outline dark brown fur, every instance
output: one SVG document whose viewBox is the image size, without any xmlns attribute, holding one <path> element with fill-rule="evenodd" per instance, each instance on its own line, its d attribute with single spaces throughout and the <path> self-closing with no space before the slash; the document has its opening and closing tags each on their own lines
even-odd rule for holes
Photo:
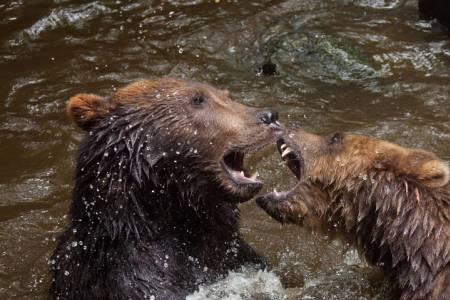
<svg viewBox="0 0 450 300">
<path fill-rule="evenodd" d="M 442 24 L 446 26 L 450 34 L 450 2 L 447 0 L 418 0 L 418 4 L 420 15 L 427 20 L 436 19 Z"/>
<path fill-rule="evenodd" d="M 126 86 L 107 98 L 89 94 L 80 94 L 71 98 L 68 107 L 68 114 L 77 125 L 88 132 L 81 143 L 77 163 L 73 197 L 68 224 L 50 260 L 52 280 L 50 299 L 152 299 L 183 299 L 201 284 L 210 283 L 243 264 L 264 264 L 264 260 L 239 236 L 239 202 L 250 200 L 261 188 L 261 182 L 237 181 L 224 166 L 224 155 L 231 151 L 253 151 L 274 141 L 282 132 L 275 112 L 247 107 L 231 100 L 228 93 L 204 84 L 178 79 L 165 78 L 157 80 L 145 80 Z"/>
<path fill-rule="evenodd" d="M 383 267 L 387 275 L 391 277 L 399 290 L 401 300 L 445 300 L 450 299 L 450 209 L 449 172 L 448 167 L 433 154 L 422 150 L 404 148 L 381 140 L 348 134 L 336 134 L 329 138 L 325 138 L 297 129 L 285 142 L 304 160 L 305 179 L 291 192 L 271 193 L 257 199 L 257 203 L 270 215 L 282 223 L 294 223 L 315 229 L 334 231 L 341 234 L 360 248 L 370 262 Z"/>
</svg>

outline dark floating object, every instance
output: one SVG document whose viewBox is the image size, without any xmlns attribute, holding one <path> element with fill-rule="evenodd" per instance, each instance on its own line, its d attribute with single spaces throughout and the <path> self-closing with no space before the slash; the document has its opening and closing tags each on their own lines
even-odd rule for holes
<svg viewBox="0 0 450 300">
<path fill-rule="evenodd" d="M 276 64 L 275 64 L 269 60 L 269 61 L 264 63 L 261 67 L 258 68 L 257 73 L 258 75 L 265 76 L 273 76 L 277 74 L 277 68 Z"/>
</svg>

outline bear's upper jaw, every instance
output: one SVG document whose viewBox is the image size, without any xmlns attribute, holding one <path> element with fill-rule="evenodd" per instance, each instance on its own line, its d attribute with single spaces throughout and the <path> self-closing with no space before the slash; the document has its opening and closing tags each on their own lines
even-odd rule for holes
<svg viewBox="0 0 450 300">
<path fill-rule="evenodd" d="M 236 185 L 244 185 L 253 184 L 262 186 L 262 182 L 257 179 L 258 175 L 258 172 L 252 173 L 245 169 L 244 164 L 244 159 L 245 153 L 240 151 L 228 151 L 224 156 L 222 162 L 222 166 L 225 171 L 231 179 Z"/>
<path fill-rule="evenodd" d="M 300 152 L 296 150 L 295 151 L 296 147 L 287 142 L 284 138 L 277 139 L 277 148 L 283 160 L 291 171 L 296 177 L 299 181 L 302 177 L 303 173 L 303 165 L 304 165 L 302 156 Z"/>
</svg>

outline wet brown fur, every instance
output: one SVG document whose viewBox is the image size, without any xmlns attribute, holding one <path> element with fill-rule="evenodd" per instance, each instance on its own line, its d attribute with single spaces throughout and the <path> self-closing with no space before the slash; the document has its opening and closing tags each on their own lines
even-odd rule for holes
<svg viewBox="0 0 450 300">
<path fill-rule="evenodd" d="M 49 295 L 51 299 L 183 299 L 200 285 L 212 282 L 245 264 L 264 265 L 264 260 L 239 235 L 239 202 L 250 200 L 261 188 L 261 183 L 238 183 L 222 168 L 223 156 L 228 150 L 249 152 L 273 142 L 282 133 L 274 113 L 245 106 L 232 100 L 226 92 L 206 84 L 173 78 L 137 81 L 119 90 L 107 98 L 91 94 L 79 94 L 70 99 L 67 110 L 72 120 L 87 132 L 80 144 L 69 221 L 49 261 L 52 279 Z"/>
<path fill-rule="evenodd" d="M 272 193 L 257 199 L 257 203 L 270 215 L 282 223 L 294 223 L 317 230 L 333 231 L 343 235 L 347 240 L 359 246 L 369 262 L 383 267 L 387 275 L 391 277 L 395 287 L 399 289 L 401 300 L 450 300 L 450 205 L 449 168 L 432 153 L 416 149 L 408 149 L 385 141 L 367 137 L 348 134 L 338 134 L 328 139 L 299 130 L 286 139 L 288 145 L 303 156 L 305 167 L 305 180 L 290 193 Z"/>
</svg>

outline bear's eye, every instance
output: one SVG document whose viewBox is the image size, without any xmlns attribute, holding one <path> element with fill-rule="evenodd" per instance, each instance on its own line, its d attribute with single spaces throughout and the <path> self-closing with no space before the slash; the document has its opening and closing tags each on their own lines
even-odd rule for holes
<svg viewBox="0 0 450 300">
<path fill-rule="evenodd" d="M 205 103 L 206 105 L 206 99 L 205 97 L 201 95 L 196 95 L 198 96 L 194 96 L 191 100 L 192 105 L 195 107 L 200 108 L 204 106 Z"/>
<path fill-rule="evenodd" d="M 342 143 L 343 137 L 344 137 L 342 133 L 338 132 L 336 133 L 334 133 L 329 140 L 329 144 L 332 145 L 338 144 Z"/>
</svg>

